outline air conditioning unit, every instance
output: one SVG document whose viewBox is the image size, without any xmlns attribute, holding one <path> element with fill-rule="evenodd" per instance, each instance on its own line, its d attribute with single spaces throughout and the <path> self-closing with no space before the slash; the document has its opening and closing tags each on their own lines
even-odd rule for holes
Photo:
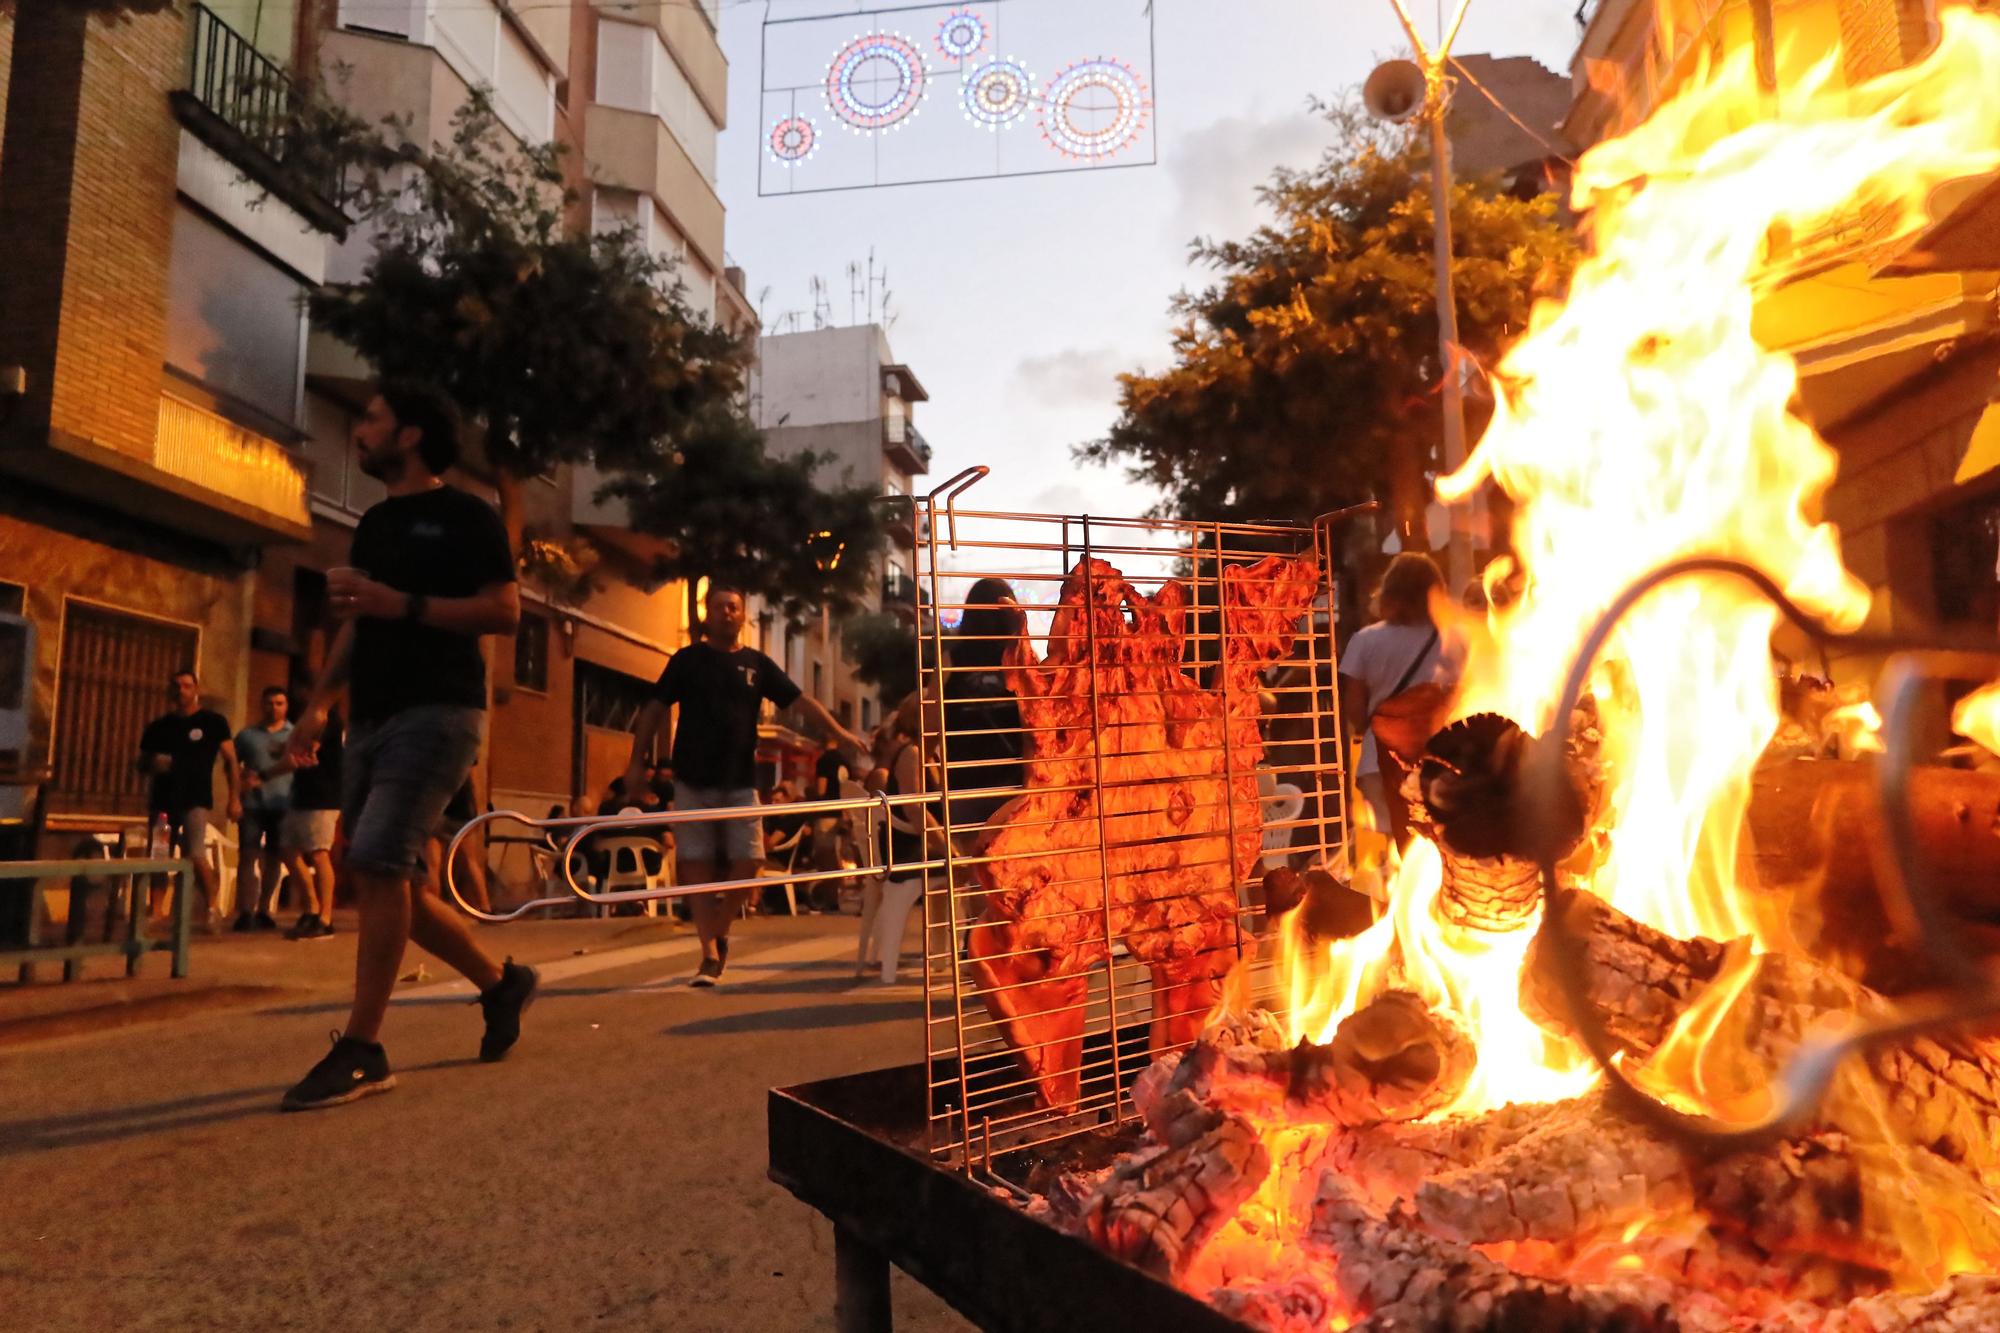
<svg viewBox="0 0 2000 1333">
<path fill-rule="evenodd" d="M 21 819 L 33 797 L 33 787 L 20 781 L 27 766 L 29 735 L 29 710 L 36 638 L 34 625 L 21 615 L 0 612 L 0 820 Z"/>
</svg>

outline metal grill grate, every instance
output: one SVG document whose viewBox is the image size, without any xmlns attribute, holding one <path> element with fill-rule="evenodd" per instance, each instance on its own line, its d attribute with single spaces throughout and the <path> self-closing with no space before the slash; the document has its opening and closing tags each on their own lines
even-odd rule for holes
<svg viewBox="0 0 2000 1333">
<path fill-rule="evenodd" d="M 923 884 L 929 1145 L 934 1157 L 960 1163 L 1124 1117 L 1129 1082 L 1155 1056 L 1191 1041 L 1249 943 L 1266 867 L 1326 865 L 1345 855 L 1347 800 L 1331 630 L 1334 593 L 1329 525 L 1164 522 L 969 510 L 956 501 L 986 470 L 970 469 L 914 505 L 920 593 L 921 754 L 930 804 L 894 810 L 909 834 L 920 816 L 929 823 Z"/>
</svg>

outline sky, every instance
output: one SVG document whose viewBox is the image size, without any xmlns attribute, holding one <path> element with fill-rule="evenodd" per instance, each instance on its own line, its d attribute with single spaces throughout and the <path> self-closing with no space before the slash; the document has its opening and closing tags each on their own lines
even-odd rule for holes
<svg viewBox="0 0 2000 1333">
<path fill-rule="evenodd" d="M 769 330 L 793 309 L 810 319 L 814 276 L 828 283 L 835 323 L 849 322 L 847 265 L 874 257 L 892 290 L 890 342 L 931 394 L 915 418 L 935 450 L 932 485 L 977 462 L 993 471 L 966 499 L 979 507 L 1137 516 L 1155 497 L 1112 470 L 1077 463 L 1070 448 L 1102 433 L 1116 417 L 1117 373 L 1170 364 L 1170 297 L 1205 280 L 1187 259 L 1191 238 L 1246 236 L 1263 217 L 1254 192 L 1276 166 L 1308 166 L 1331 137 L 1306 104 L 1355 90 L 1378 60 L 1404 53 L 1408 45 L 1388 0 L 1154 0 L 1157 166 L 759 198 L 758 175 L 766 128 L 759 102 L 764 20 L 858 11 L 863 5 L 826 0 L 724 0 L 721 41 L 730 64 L 730 119 L 720 144 L 720 191 L 727 210 L 727 245 Z M 1575 0 L 1472 0 L 1455 52 L 1534 56 L 1563 71 L 1576 40 Z M 1091 10 L 1143 10 L 1143 0 L 1007 0 L 1021 14 L 1039 3 L 1039 23 L 1090 26 Z M 1435 30 L 1434 0 L 1411 0 L 1427 40 Z M 919 116 L 955 114 L 948 103 L 925 105 Z"/>
</svg>

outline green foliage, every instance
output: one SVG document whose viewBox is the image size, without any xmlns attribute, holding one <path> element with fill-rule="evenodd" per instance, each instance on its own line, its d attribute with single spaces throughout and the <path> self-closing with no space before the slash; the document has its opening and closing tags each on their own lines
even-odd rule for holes
<svg viewBox="0 0 2000 1333">
<path fill-rule="evenodd" d="M 1340 138 L 1310 170 L 1279 170 L 1259 194 L 1277 216 L 1244 241 L 1195 240 L 1190 257 L 1219 274 L 1208 288 L 1175 297 L 1174 365 L 1159 373 L 1121 375 L 1121 414 L 1106 437 L 1077 448 L 1085 461 L 1126 463 L 1129 475 L 1164 491 L 1163 514 L 1211 519 L 1302 519 L 1374 497 L 1414 528 L 1439 462 L 1441 411 L 1427 145 L 1421 132 L 1374 123 L 1350 106 L 1320 107 Z M 1575 260 L 1574 242 L 1549 200 L 1519 201 L 1482 181 L 1459 181 L 1452 198 L 1461 343 L 1484 364 L 1526 326 L 1533 300 L 1565 280 Z"/>
<path fill-rule="evenodd" d="M 872 612 L 851 617 L 843 627 L 843 651 L 859 679 L 876 687 L 878 696 L 886 702 L 898 702 L 918 687 L 917 635 L 914 624 L 906 617 L 890 612 Z"/>
<path fill-rule="evenodd" d="M 885 537 L 882 508 L 871 490 L 849 487 L 819 488 L 814 479 L 823 459 L 813 455 L 768 458 L 760 435 L 733 402 L 703 408 L 680 434 L 672 454 L 656 470 L 615 478 L 605 490 L 628 501 L 634 529 L 668 538 L 672 552 L 655 566 L 658 577 L 692 580 L 703 575 L 757 597 L 795 622 L 816 606 L 844 615 L 873 595 Z"/>
<path fill-rule="evenodd" d="M 751 344 L 691 310 L 670 261 L 650 253 L 629 229 L 605 234 L 578 227 L 559 147 L 518 145 L 501 125 L 483 90 L 458 112 L 448 144 L 415 143 L 401 121 L 366 124 L 320 97 L 306 100 L 292 150 L 294 158 L 343 180 L 343 206 L 373 227 L 377 246 L 360 282 L 328 285 L 311 299 L 315 319 L 378 367 L 436 382 L 485 428 L 487 457 L 503 474 L 525 479 L 566 463 L 592 463 L 609 477 L 605 491 L 631 500 L 634 528 L 667 538 L 674 553 L 653 572 L 661 578 L 713 578 L 760 597 L 795 620 L 809 607 L 850 608 L 866 593 L 884 537 L 871 492 L 815 486 L 819 459 L 771 459 L 742 408 Z"/>
</svg>

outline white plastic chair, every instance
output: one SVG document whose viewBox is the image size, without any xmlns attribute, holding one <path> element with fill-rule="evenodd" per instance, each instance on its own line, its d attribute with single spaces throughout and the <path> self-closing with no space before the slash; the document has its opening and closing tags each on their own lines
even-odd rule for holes
<svg viewBox="0 0 2000 1333">
<path fill-rule="evenodd" d="M 1278 782 L 1261 802 L 1265 826 L 1262 845 L 1264 853 L 1263 866 L 1266 871 L 1284 865 L 1290 850 L 1295 829 L 1271 826 L 1288 824 L 1299 818 L 1304 809 L 1304 792 L 1294 783 Z"/>
<path fill-rule="evenodd" d="M 205 846 L 203 850 L 215 872 L 216 880 L 215 902 L 212 907 L 213 914 L 218 921 L 226 922 L 234 914 L 239 866 L 238 844 L 235 838 L 227 833 L 214 821 L 206 825 Z"/>
<path fill-rule="evenodd" d="M 593 850 L 608 856 L 608 867 L 599 891 L 607 892 L 640 889 L 654 891 L 669 884 L 664 849 L 657 840 L 640 836 L 600 837 Z M 649 899 L 642 902 L 645 916 L 657 916 L 658 901 Z M 661 867 L 658 871 L 648 870 L 647 857 L 648 852 L 659 859 Z"/>
<path fill-rule="evenodd" d="M 786 898 L 788 914 L 794 917 L 798 915 L 795 882 L 791 879 L 806 830 L 803 825 L 789 837 L 766 848 L 766 862 L 759 871 L 759 878 L 784 878 L 783 889 Z M 782 868 L 772 864 L 781 854 L 785 860 Z"/>
</svg>

